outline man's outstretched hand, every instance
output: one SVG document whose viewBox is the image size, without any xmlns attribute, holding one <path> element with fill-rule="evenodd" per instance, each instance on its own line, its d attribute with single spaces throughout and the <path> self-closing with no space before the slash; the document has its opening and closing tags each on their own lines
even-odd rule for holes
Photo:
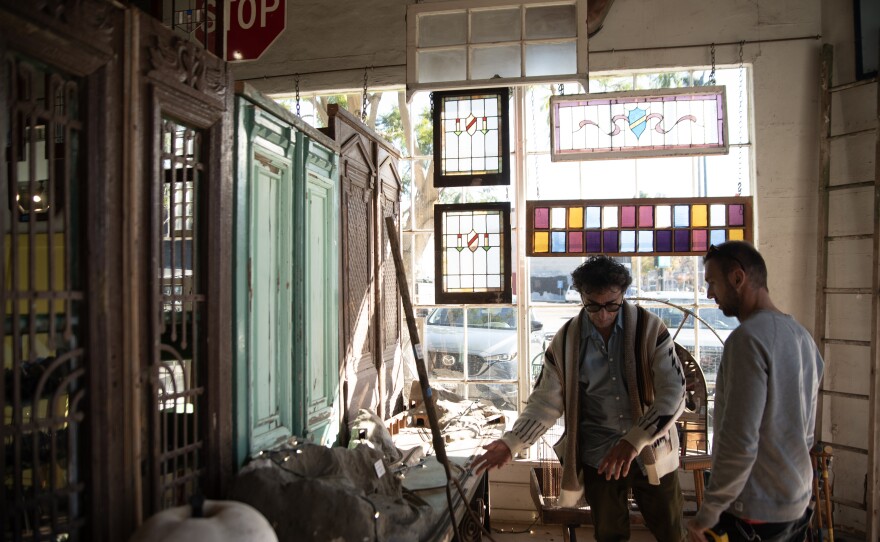
<svg viewBox="0 0 880 542">
<path fill-rule="evenodd" d="M 512 456 L 510 448 L 501 440 L 496 440 L 482 447 L 487 451 L 472 462 L 471 466 L 475 473 L 479 474 L 486 470 L 493 468 L 499 468 L 507 464 L 512 460 Z"/>
<path fill-rule="evenodd" d="M 606 455 L 600 462 L 598 466 L 598 473 L 606 475 L 606 480 L 624 478 L 628 475 L 632 461 L 637 457 L 638 453 L 630 443 L 624 440 L 620 440 Z"/>
</svg>

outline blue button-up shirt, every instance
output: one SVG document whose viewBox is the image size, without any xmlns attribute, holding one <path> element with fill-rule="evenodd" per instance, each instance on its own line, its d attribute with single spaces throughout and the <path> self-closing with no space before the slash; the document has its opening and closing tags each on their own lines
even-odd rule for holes
<svg viewBox="0 0 880 542">
<path fill-rule="evenodd" d="M 597 468 L 601 460 L 607 453 L 631 428 L 633 423 L 626 386 L 623 362 L 623 313 L 619 310 L 607 347 L 603 338 L 584 311 L 583 316 L 580 351 L 584 354 L 580 363 L 579 380 L 580 405 L 579 420 L 579 440 L 581 460 L 587 465 Z"/>
</svg>

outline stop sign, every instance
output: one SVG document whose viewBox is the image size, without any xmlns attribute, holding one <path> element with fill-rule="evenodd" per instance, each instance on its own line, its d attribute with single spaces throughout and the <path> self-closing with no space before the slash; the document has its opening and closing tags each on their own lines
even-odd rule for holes
<svg viewBox="0 0 880 542">
<path fill-rule="evenodd" d="M 286 0 L 228 0 L 226 16 L 226 60 L 230 61 L 243 60 L 253 60 L 259 58 L 279 36 L 284 31 L 286 24 Z"/>
</svg>

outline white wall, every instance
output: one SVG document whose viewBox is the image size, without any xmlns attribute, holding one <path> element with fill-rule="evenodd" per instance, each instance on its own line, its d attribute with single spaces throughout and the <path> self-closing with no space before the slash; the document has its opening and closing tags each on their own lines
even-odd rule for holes
<svg viewBox="0 0 880 542">
<path fill-rule="evenodd" d="M 821 425 L 821 440 L 834 443 L 834 497 L 845 502 L 862 503 L 866 496 L 866 479 L 870 463 L 866 454 L 853 450 L 870 448 L 870 403 L 863 399 L 841 396 L 824 396 Z M 826 370 L 824 389 L 843 393 L 868 395 L 874 375 L 871 368 L 876 366 L 867 346 L 829 345 L 825 352 Z M 855 55 L 851 3 L 832 0 L 822 0 L 822 27 L 823 41 L 834 46 L 832 85 L 843 85 L 855 81 Z M 876 138 L 875 131 L 833 140 L 830 149 L 830 181 L 832 185 L 868 181 L 875 178 Z M 835 287 L 867 287 L 871 285 L 873 268 L 871 240 L 832 241 L 829 248 L 828 285 Z M 877 83 L 833 93 L 831 104 L 831 135 L 856 132 L 875 126 L 877 117 Z M 831 192 L 829 199 L 829 235 L 871 234 L 874 227 L 873 188 Z M 871 295 L 834 295 L 828 297 L 827 337 L 863 340 L 871 339 Z M 869 528 L 866 513 L 852 506 L 835 505 L 834 520 L 839 525 L 860 530 Z"/>
</svg>

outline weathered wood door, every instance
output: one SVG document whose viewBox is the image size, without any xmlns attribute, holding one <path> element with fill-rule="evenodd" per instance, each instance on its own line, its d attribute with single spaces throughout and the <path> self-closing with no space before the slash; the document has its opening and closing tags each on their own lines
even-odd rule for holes
<svg viewBox="0 0 880 542">
<path fill-rule="evenodd" d="M 305 188 L 305 228 L 303 240 L 305 249 L 305 300 L 304 315 L 305 348 L 301 364 L 304 380 L 304 402 L 306 409 L 303 418 L 304 425 L 301 433 L 314 442 L 324 444 L 333 444 L 338 433 L 340 420 L 338 416 L 340 402 L 338 356 L 338 316 L 339 312 L 338 269 L 338 188 L 335 180 L 337 157 L 330 149 L 304 134 L 300 134 L 299 141 L 303 148 Z"/>
<path fill-rule="evenodd" d="M 397 166 L 398 158 L 394 152 L 379 142 L 374 142 L 377 167 L 379 192 L 377 200 L 377 214 L 381 219 L 378 226 L 382 234 L 377 241 L 381 242 L 379 253 L 379 271 L 378 290 L 380 311 L 378 317 L 380 323 L 381 369 L 380 387 L 382 404 L 381 409 L 386 417 L 393 414 L 395 410 L 404 408 L 402 395 L 405 378 L 400 342 L 401 332 L 401 324 L 400 297 L 396 272 L 390 245 L 389 235 L 399 235 L 399 230 L 386 231 L 384 217 L 392 217 L 399 229 L 401 181 Z"/>
<path fill-rule="evenodd" d="M 397 387 L 398 374 L 390 371 L 386 359 L 393 365 L 399 341 L 399 300 L 393 268 L 390 274 L 384 272 L 384 266 L 391 261 L 383 247 L 383 217 L 386 207 L 393 216 L 399 212 L 395 204 L 399 195 L 399 178 L 395 178 L 398 157 L 391 146 L 353 115 L 331 104 L 328 108 L 329 123 L 325 130 L 340 146 L 341 227 L 340 276 L 342 303 L 341 363 L 345 380 L 346 418 L 351 421 L 362 407 L 386 417 L 390 414 L 389 404 L 397 402 L 389 396 L 388 389 Z M 387 197 L 394 202 L 388 208 Z M 382 188 L 384 182 L 390 189 Z"/>
<path fill-rule="evenodd" d="M 27 2 L 0 0 L 0 223 L 4 230 L 0 236 L 0 304 L 4 309 L 0 387 L 0 540 L 124 540 L 133 517 L 131 508 L 120 505 L 131 491 L 133 476 L 124 475 L 132 465 L 125 451 L 123 376 L 121 297 L 117 288 L 121 274 L 122 131 L 121 127 L 122 65 L 118 52 L 125 31 L 123 11 L 110 3 L 85 0 L 74 2 Z"/>
<path fill-rule="evenodd" d="M 293 434 L 292 394 L 293 336 L 293 235 L 294 159 L 296 142 L 292 130 L 287 124 L 239 95 L 236 99 L 236 242 L 235 252 L 236 332 L 236 422 L 237 463 L 241 463 L 247 455 L 272 446 Z"/>
<path fill-rule="evenodd" d="M 231 75 L 224 62 L 170 31 L 158 21 L 134 10 L 131 15 L 133 144 L 130 191 L 132 204 L 127 217 L 132 229 L 132 274 L 136 293 L 128 315 L 144 386 L 134 389 L 141 412 L 137 418 L 140 440 L 143 508 L 145 515 L 185 503 L 196 492 L 220 499 L 233 475 L 231 342 L 231 249 L 232 179 L 231 170 L 232 100 Z"/>
<path fill-rule="evenodd" d="M 338 227 L 337 146 L 328 138 L 247 85 L 238 84 L 236 102 L 236 151 L 235 256 L 236 428 L 237 463 L 241 464 L 248 456 L 272 446 L 295 434 L 321 444 L 333 444 L 340 426 L 338 390 Z"/>
<path fill-rule="evenodd" d="M 341 223 L 340 280 L 342 317 L 341 348 L 342 365 L 345 379 L 346 420 L 354 420 L 360 407 L 376 411 L 378 405 L 378 374 L 375 361 L 377 347 L 375 317 L 375 218 L 375 169 L 371 140 L 360 128 L 359 122 L 346 112 L 331 104 L 329 111 L 331 118 L 328 132 L 340 146 Z"/>
</svg>

